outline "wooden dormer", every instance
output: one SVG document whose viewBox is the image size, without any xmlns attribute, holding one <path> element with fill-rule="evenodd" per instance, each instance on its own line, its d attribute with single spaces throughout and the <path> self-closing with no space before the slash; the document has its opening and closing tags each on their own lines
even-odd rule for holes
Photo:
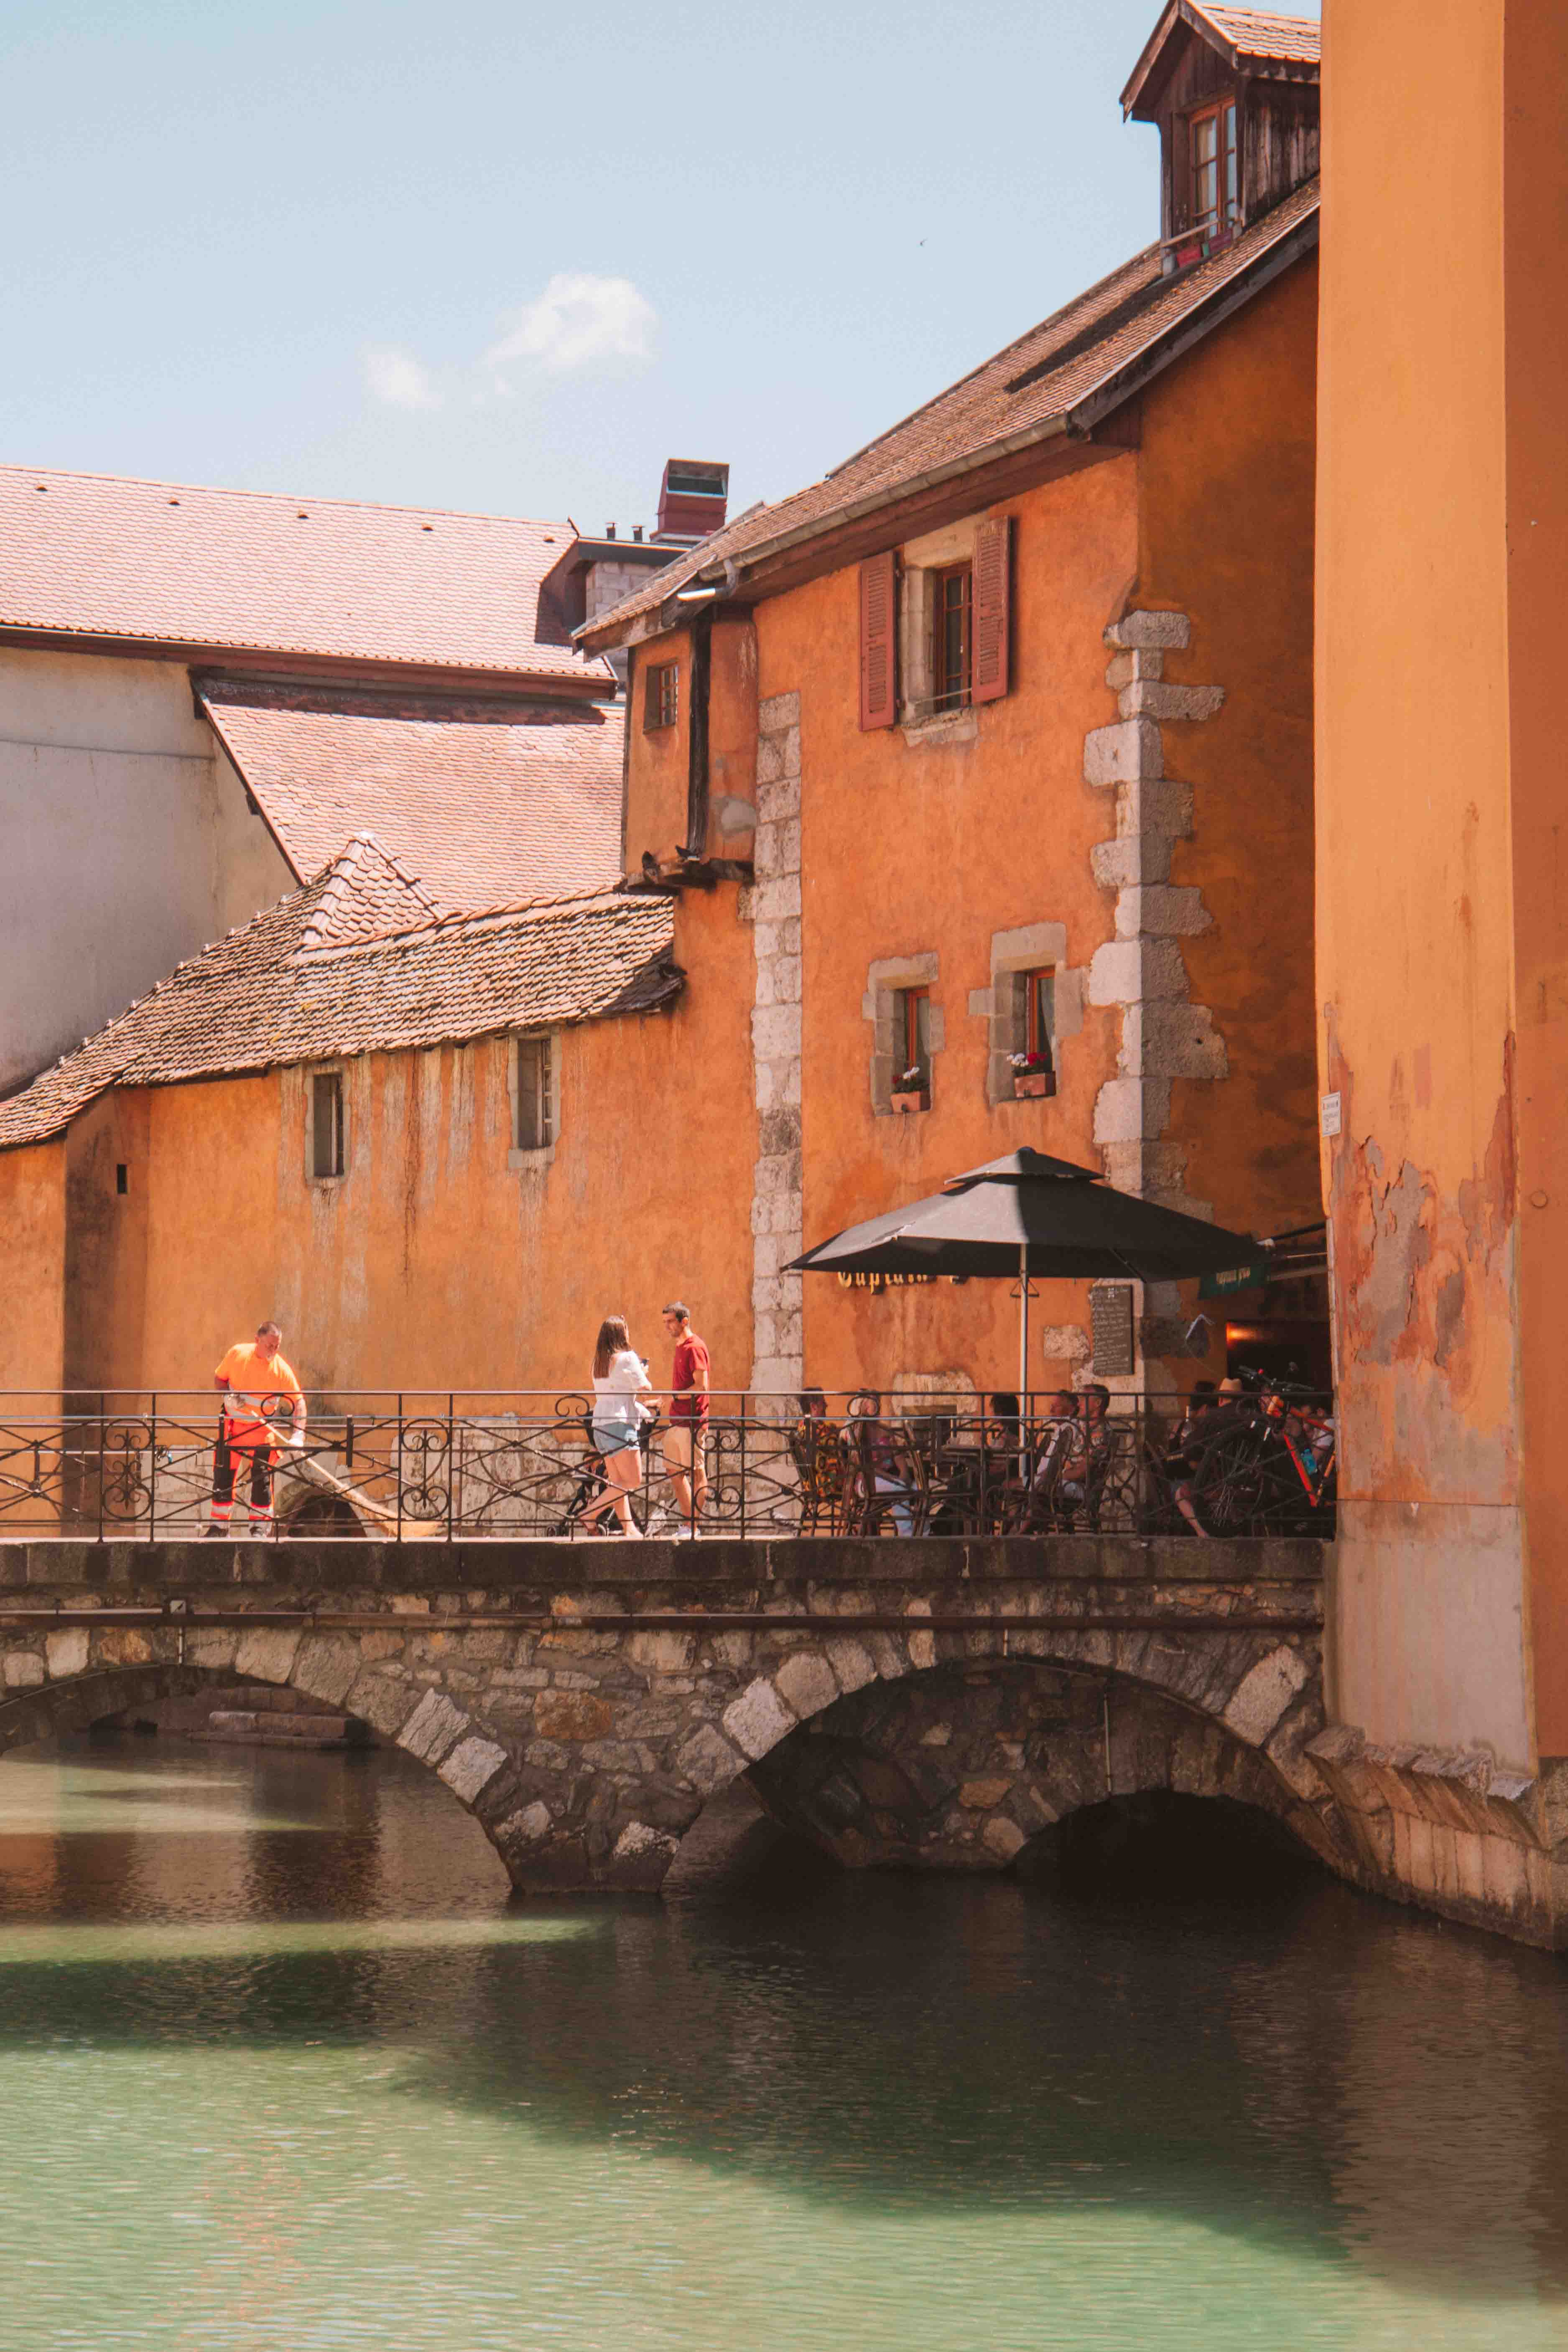
<svg viewBox="0 0 1568 2352">
<path fill-rule="evenodd" d="M 1170 0 L 1121 97 L 1124 118 L 1159 124 L 1162 144 L 1162 236 L 1169 268 L 1183 268 L 1222 247 L 1319 169 L 1321 31 L 1316 20 Z"/>
</svg>

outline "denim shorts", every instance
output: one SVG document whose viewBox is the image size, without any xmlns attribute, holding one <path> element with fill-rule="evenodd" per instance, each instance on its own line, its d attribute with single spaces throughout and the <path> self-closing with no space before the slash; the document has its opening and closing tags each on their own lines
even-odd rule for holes
<svg viewBox="0 0 1568 2352">
<path fill-rule="evenodd" d="M 640 1423 L 635 1421 L 595 1418 L 593 1423 L 593 1441 L 595 1448 L 603 1454 L 609 1454 L 638 1447 Z"/>
</svg>

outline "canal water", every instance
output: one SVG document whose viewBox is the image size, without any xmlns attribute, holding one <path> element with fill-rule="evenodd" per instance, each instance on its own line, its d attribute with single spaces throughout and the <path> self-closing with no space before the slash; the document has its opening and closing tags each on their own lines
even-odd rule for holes
<svg viewBox="0 0 1568 2352">
<path fill-rule="evenodd" d="M 0 2345 L 33 2352 L 983 2352 L 1480 2347 L 1522 2352 L 1568 2346 L 1567 1976 L 1559 1963 L 1363 1900 L 1321 1878 L 1229 1901 L 840 1873 L 784 1844 L 678 1902 L 517 1903 L 483 1837 L 429 1773 L 396 1756 L 300 1757 L 143 1741 L 0 1762 Z"/>
</svg>

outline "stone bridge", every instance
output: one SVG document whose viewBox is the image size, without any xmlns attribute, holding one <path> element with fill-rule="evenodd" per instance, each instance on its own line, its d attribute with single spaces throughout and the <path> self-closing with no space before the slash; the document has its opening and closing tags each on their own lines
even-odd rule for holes
<svg viewBox="0 0 1568 2352">
<path fill-rule="evenodd" d="M 1163 1789 L 1260 1807 L 1332 1867 L 1364 1879 L 1371 1856 L 1308 1748 L 1322 1731 L 1322 1553 L 1314 1541 L 1220 1544 L 1084 1539 L 785 1542 L 376 1543 L 0 1544 L 0 1750 L 210 1684 L 285 1684 L 363 1718 L 436 1772 L 482 1823 L 519 1889 L 656 1889 L 705 1801 L 744 1774 L 773 1815 L 805 1830 L 847 1862 L 1000 1870 L 1050 1822 L 1108 1796 Z"/>
</svg>

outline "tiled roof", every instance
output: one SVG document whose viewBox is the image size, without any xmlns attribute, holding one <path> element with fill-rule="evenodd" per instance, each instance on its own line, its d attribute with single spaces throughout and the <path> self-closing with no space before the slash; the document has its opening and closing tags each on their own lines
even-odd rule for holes
<svg viewBox="0 0 1568 2352">
<path fill-rule="evenodd" d="M 202 682 L 202 705 L 298 875 L 312 875 L 350 835 L 372 832 L 442 912 L 606 886 L 620 874 L 621 714 L 595 705 L 527 705 L 289 688 L 227 678 Z"/>
<path fill-rule="evenodd" d="M 374 1051 L 424 1048 L 517 1027 L 559 1025 L 655 1010 L 679 994 L 683 980 L 669 960 L 673 918 L 668 898 L 603 894 L 562 898 L 515 909 L 430 920 L 418 897 L 374 841 L 354 841 L 313 882 L 180 967 L 123 1014 L 0 1107 L 0 1150 L 58 1135 L 86 1105 L 111 1086 L 157 1086 Z M 412 926 L 386 937 L 365 937 L 366 927 L 399 920 Z"/>
<path fill-rule="evenodd" d="M 1318 20 L 1277 15 L 1255 10 L 1208 5 L 1205 0 L 1188 0 L 1195 14 L 1205 17 L 1241 58 L 1319 64 L 1321 51 L 1321 25 Z"/>
<path fill-rule="evenodd" d="M 1219 254 L 1170 276 L 1162 276 L 1160 247 L 1151 247 L 813 485 L 779 503 L 750 509 L 576 634 L 581 643 L 616 643 L 642 615 L 655 614 L 681 586 L 698 580 L 722 580 L 728 564 L 742 571 L 788 543 L 893 502 L 915 486 L 1004 453 L 1017 439 L 1046 438 L 1093 394 L 1110 390 L 1119 375 L 1150 360 L 1163 341 L 1198 321 L 1205 306 L 1222 298 L 1297 231 L 1315 232 L 1319 184 L 1315 179 L 1295 191 Z"/>
<path fill-rule="evenodd" d="M 541 614 L 541 583 L 575 536 L 570 524 L 415 509 L 0 467 L 0 629 L 337 661 L 387 663 L 584 683 L 584 672 L 556 620 Z"/>
</svg>

